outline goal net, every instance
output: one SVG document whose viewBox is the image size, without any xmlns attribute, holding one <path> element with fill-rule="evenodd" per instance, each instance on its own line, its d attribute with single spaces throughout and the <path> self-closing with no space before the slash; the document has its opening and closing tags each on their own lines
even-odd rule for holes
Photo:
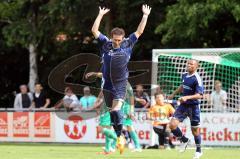
<svg viewBox="0 0 240 159">
<path fill-rule="evenodd" d="M 153 50 L 153 54 L 152 79 L 152 83 L 160 86 L 162 90 L 166 95 L 170 95 L 181 83 L 181 74 L 186 72 L 186 63 L 188 59 L 195 59 L 199 61 L 200 66 L 198 71 L 203 81 L 204 87 L 204 98 L 201 102 L 201 111 L 206 112 L 213 112 L 215 111 L 208 99 L 210 98 L 210 94 L 214 91 L 214 81 L 218 80 L 222 82 L 222 88 L 227 92 L 226 111 L 231 112 L 240 112 L 240 49 L 236 48 L 232 48 L 230 49 L 157 49 Z"/>
</svg>

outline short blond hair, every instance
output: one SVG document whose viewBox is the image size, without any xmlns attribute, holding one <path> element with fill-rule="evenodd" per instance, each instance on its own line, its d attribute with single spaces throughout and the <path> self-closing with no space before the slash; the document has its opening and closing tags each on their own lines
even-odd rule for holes
<svg viewBox="0 0 240 159">
<path fill-rule="evenodd" d="M 219 84 L 222 86 L 222 82 L 219 80 L 215 80 L 214 84 L 215 86 Z"/>
</svg>

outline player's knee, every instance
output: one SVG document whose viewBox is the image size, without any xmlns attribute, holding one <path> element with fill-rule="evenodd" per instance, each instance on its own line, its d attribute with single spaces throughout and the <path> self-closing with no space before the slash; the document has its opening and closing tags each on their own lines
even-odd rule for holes
<svg viewBox="0 0 240 159">
<path fill-rule="evenodd" d="M 102 133 L 103 129 L 101 126 L 98 126 L 97 128 L 97 132 L 100 133 Z"/>
<path fill-rule="evenodd" d="M 112 109 L 115 110 L 120 110 L 123 104 L 123 102 L 119 100 L 113 100 Z"/>
<path fill-rule="evenodd" d="M 200 134 L 199 130 L 200 129 L 195 127 L 193 128 L 192 126 L 192 132 L 193 136 L 198 136 Z"/>
<path fill-rule="evenodd" d="M 175 130 L 177 127 L 177 125 L 173 123 L 169 125 L 169 126 L 171 130 Z"/>
<path fill-rule="evenodd" d="M 127 126 L 127 129 L 129 132 L 134 131 L 133 127 L 131 126 Z"/>
<path fill-rule="evenodd" d="M 169 128 L 172 130 L 175 130 L 178 126 L 178 121 L 174 120 L 171 120 L 169 124 Z"/>
</svg>

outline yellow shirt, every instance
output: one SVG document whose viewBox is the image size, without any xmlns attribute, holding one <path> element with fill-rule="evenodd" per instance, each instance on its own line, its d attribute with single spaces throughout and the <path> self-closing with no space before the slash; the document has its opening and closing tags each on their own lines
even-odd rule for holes
<svg viewBox="0 0 240 159">
<path fill-rule="evenodd" d="M 149 114 L 148 114 L 150 118 L 153 122 L 153 126 L 164 125 L 168 123 L 169 123 L 169 117 L 172 116 L 175 111 L 176 110 L 172 107 L 173 106 L 169 104 L 165 104 L 162 106 L 156 104 L 152 106 L 149 110 Z"/>
</svg>

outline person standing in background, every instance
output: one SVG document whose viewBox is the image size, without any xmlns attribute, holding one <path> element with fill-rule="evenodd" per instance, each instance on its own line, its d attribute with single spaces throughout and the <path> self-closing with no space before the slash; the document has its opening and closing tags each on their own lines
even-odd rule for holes
<svg viewBox="0 0 240 159">
<path fill-rule="evenodd" d="M 31 108 L 37 108 L 46 109 L 50 104 L 50 100 L 47 96 L 45 92 L 42 91 L 43 89 L 42 85 L 40 83 L 36 83 L 35 86 L 35 92 L 33 94 L 33 100 Z"/>
<path fill-rule="evenodd" d="M 29 108 L 31 106 L 33 98 L 32 94 L 29 91 L 28 93 L 28 89 L 27 85 L 23 84 L 24 85 L 20 85 L 19 90 L 20 88 L 20 93 L 17 94 L 14 101 L 14 109 L 16 110 L 20 110 L 24 108 Z"/>
<path fill-rule="evenodd" d="M 135 100 L 134 104 L 135 102 L 135 107 L 136 109 L 147 108 L 150 106 L 150 99 L 147 93 L 143 91 L 145 90 L 144 89 L 142 85 L 140 84 L 138 85 L 136 85 L 136 92 L 134 94 Z"/>
<path fill-rule="evenodd" d="M 214 87 L 215 89 L 211 94 L 209 99 L 208 97 L 208 101 L 213 108 L 213 111 L 218 112 L 222 112 L 226 111 L 227 106 L 226 105 L 227 99 L 227 95 L 226 91 L 222 89 L 222 85 L 221 81 L 217 80 L 216 80 L 214 84 Z"/>
<path fill-rule="evenodd" d="M 89 87 L 87 85 L 83 90 L 84 96 L 80 98 L 80 104 L 83 110 L 87 110 L 92 108 L 97 98 L 93 95 L 92 95 Z"/>
</svg>

